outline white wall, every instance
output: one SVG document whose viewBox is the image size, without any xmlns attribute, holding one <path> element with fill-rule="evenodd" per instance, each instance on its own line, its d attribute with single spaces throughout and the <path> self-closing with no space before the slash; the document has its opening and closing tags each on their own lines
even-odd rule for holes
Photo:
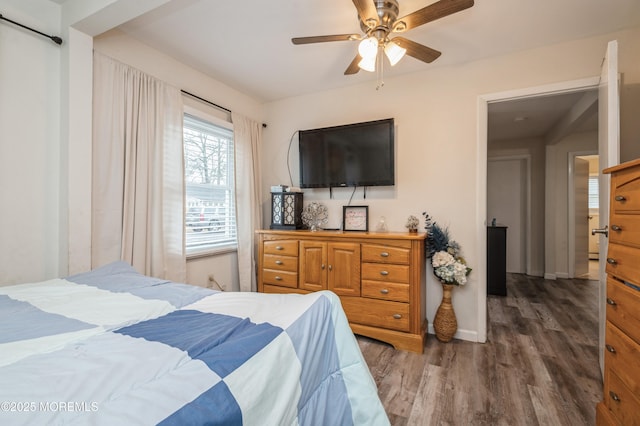
<svg viewBox="0 0 640 426">
<path fill-rule="evenodd" d="M 61 47 L 46 38 L 3 21 L 0 25 L 0 271 L 0 283 L 5 284 L 40 280 L 59 275 L 59 250 L 60 122 L 60 71 Z M 54 3 L 19 0 L 3 0 L 1 12 L 5 17 L 35 28 L 48 34 L 60 35 L 60 7 Z"/>
<path fill-rule="evenodd" d="M 287 182 L 286 153 L 291 136 L 296 130 L 389 117 L 394 117 L 397 124 L 397 184 L 391 193 L 365 200 L 356 196 L 354 203 L 368 203 L 372 219 L 385 215 L 390 230 L 402 230 L 406 216 L 427 210 L 440 224 L 449 225 L 453 236 L 462 246 L 467 260 L 474 270 L 466 287 L 454 290 L 453 302 L 458 318 L 458 336 L 471 340 L 484 340 L 483 302 L 486 292 L 484 250 L 476 220 L 485 215 L 486 188 L 477 187 L 479 165 L 486 161 L 485 147 L 478 146 L 478 99 L 480 95 L 598 76 L 607 41 L 615 38 L 620 41 L 620 69 L 629 81 L 640 81 L 639 59 L 636 52 L 640 49 L 640 30 L 635 30 L 546 47 L 457 66 L 438 68 L 393 79 L 386 79 L 383 90 L 375 90 L 375 84 L 369 83 L 272 102 L 265 106 L 266 120 L 270 125 L 265 134 L 264 164 L 273 164 L 273 169 L 264 168 L 263 189 L 266 195 L 270 185 Z M 427 277 L 427 317 L 431 323 L 441 297 L 441 289 L 429 270 Z M 347 194 L 338 194 L 334 200 L 321 199 L 329 206 L 332 221 L 348 198 Z M 321 198 L 315 194 L 305 196 L 306 203 Z M 297 170 L 297 161 L 292 157 L 291 168 Z M 266 197 L 263 204 L 268 213 Z"/>
</svg>

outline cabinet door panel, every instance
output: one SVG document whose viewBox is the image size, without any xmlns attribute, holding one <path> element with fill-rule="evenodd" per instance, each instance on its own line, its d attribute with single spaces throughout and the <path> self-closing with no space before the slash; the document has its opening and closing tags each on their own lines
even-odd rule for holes
<svg viewBox="0 0 640 426">
<path fill-rule="evenodd" d="M 328 277 L 328 289 L 339 295 L 348 296 L 360 296 L 360 282 L 361 276 L 360 253 L 360 244 L 354 243 L 331 243 L 328 247 L 328 262 L 329 266 Z"/>
<path fill-rule="evenodd" d="M 327 290 L 327 244 L 322 242 L 306 241 L 300 241 L 300 288 L 311 291 Z"/>
</svg>

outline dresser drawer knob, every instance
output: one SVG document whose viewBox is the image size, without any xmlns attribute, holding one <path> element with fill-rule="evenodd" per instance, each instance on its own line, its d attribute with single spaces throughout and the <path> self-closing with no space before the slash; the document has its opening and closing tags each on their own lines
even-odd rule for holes
<svg viewBox="0 0 640 426">
<path fill-rule="evenodd" d="M 274 280 L 275 279 L 277 281 L 281 281 L 282 279 L 283 278 L 279 276 L 275 276 Z"/>
<path fill-rule="evenodd" d="M 401 319 L 402 317 L 402 315 L 397 313 L 393 315 L 393 318 L 396 319 Z"/>
<path fill-rule="evenodd" d="M 616 265 L 617 263 L 616 259 L 612 258 L 607 258 L 606 260 L 608 264 L 612 265 Z"/>
<path fill-rule="evenodd" d="M 282 250 L 285 249 L 281 246 L 276 246 L 275 249 L 278 250 Z"/>
<path fill-rule="evenodd" d="M 606 345 L 605 346 L 607 350 L 608 351 L 613 354 L 617 353 L 616 352 L 615 348 L 612 346 L 608 344 Z"/>
<path fill-rule="evenodd" d="M 616 402 L 620 402 L 621 400 L 619 396 L 614 392 L 613 391 L 609 391 L 609 394 L 611 398 L 612 399 Z"/>
<path fill-rule="evenodd" d="M 606 303 L 612 306 L 616 306 L 617 304 L 613 299 L 609 298 L 607 298 L 606 301 Z"/>
<path fill-rule="evenodd" d="M 389 253 L 387 252 L 381 252 L 380 255 L 382 257 L 389 257 Z"/>
<path fill-rule="evenodd" d="M 325 270 L 326 266 L 325 264 L 321 264 L 321 270 Z"/>
<path fill-rule="evenodd" d="M 284 263 L 280 260 L 276 260 L 275 263 L 277 265 L 281 265 Z"/>
<path fill-rule="evenodd" d="M 385 295 L 389 293 L 389 290 L 387 289 L 382 289 L 381 288 L 380 293 Z"/>
<path fill-rule="evenodd" d="M 618 225 L 612 224 L 611 228 L 613 231 L 617 231 L 618 232 L 622 231 L 622 227 Z"/>
<path fill-rule="evenodd" d="M 382 271 L 380 271 L 380 275 L 385 276 L 386 276 L 390 273 L 388 271 L 384 270 Z"/>
<path fill-rule="evenodd" d="M 614 197 L 615 201 L 622 202 L 626 201 L 626 197 L 625 197 L 621 195 L 618 195 Z"/>
</svg>

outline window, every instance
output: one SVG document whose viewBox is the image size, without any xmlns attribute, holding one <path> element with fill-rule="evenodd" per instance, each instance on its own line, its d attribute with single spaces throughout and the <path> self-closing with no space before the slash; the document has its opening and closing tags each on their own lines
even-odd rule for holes
<svg viewBox="0 0 640 426">
<path fill-rule="evenodd" d="M 588 181 L 588 207 L 591 209 L 599 209 L 599 186 L 598 175 L 593 176 L 589 176 Z"/>
<path fill-rule="evenodd" d="M 189 114 L 185 114 L 183 127 L 186 205 L 185 209 L 186 251 L 188 256 L 223 249 L 236 248 L 236 221 L 234 195 L 234 155 L 233 132 L 231 128 L 225 127 Z"/>
</svg>

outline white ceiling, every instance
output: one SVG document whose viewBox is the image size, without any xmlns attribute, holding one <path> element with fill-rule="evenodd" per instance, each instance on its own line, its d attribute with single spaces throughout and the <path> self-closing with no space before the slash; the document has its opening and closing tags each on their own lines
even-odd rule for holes
<svg viewBox="0 0 640 426">
<path fill-rule="evenodd" d="M 260 100 L 268 101 L 370 81 L 375 85 L 376 75 L 362 71 L 350 77 L 342 74 L 357 52 L 357 42 L 346 41 L 294 46 L 289 39 L 293 37 L 353 33 L 361 33 L 352 0 L 281 0 L 275 1 L 253 0 L 173 0 L 163 6 L 120 26 L 124 32 L 214 78 Z M 430 65 L 408 56 L 392 69 L 387 62 L 383 73 L 386 78 L 448 65 L 459 64 L 483 58 L 536 47 L 615 31 L 640 25 L 640 0 L 477 0 L 473 7 L 406 32 L 403 36 L 441 51 L 443 55 Z M 434 0 L 400 0 L 400 17 L 431 4 Z"/>
</svg>

